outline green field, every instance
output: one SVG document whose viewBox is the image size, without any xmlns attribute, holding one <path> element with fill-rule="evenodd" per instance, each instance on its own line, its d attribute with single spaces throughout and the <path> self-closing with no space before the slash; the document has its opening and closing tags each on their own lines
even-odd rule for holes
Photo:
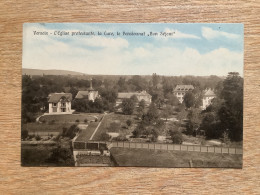
<svg viewBox="0 0 260 195">
<path fill-rule="evenodd" d="M 104 115 L 104 119 L 103 119 L 101 124 L 93 139 L 94 140 L 100 140 L 100 135 L 105 132 L 116 132 L 124 135 L 131 134 L 135 127 L 136 127 L 136 123 L 139 121 L 134 118 L 137 116 L 133 115 L 126 115 L 113 113 L 109 113 L 111 114 Z M 129 118 L 132 122 L 132 125 L 129 127 L 127 127 L 126 122 Z M 118 125 L 113 129 L 110 128 L 111 123 L 117 123 Z"/>
<path fill-rule="evenodd" d="M 68 123 L 56 123 L 52 124 L 44 123 L 27 123 L 22 125 L 22 129 L 25 129 L 29 131 L 30 132 L 59 132 L 61 133 L 63 129 L 63 127 L 69 128 L 72 124 Z"/>
<path fill-rule="evenodd" d="M 84 120 L 87 119 L 88 121 L 95 120 L 96 116 L 99 120 L 101 116 L 102 118 L 102 114 L 96 113 L 83 113 L 79 114 L 72 114 L 54 115 L 45 115 L 41 117 L 40 117 L 39 121 L 42 122 L 46 121 L 45 122 L 47 123 L 53 121 L 53 120 L 58 123 L 73 123 L 77 120 L 79 120 L 80 123 L 84 123 Z"/>
<path fill-rule="evenodd" d="M 96 128 L 99 122 L 92 122 L 88 125 L 87 129 L 81 131 L 77 139 L 75 140 L 78 141 L 82 141 L 84 142 L 89 140 Z"/>
<path fill-rule="evenodd" d="M 190 161 L 192 161 L 193 167 L 200 168 L 204 167 L 217 168 L 242 168 L 242 155 L 219 154 L 209 153 L 192 152 L 180 151 L 167 151 L 157 150 L 139 149 L 117 148 L 112 148 L 110 151 L 117 163 L 121 166 L 138 166 L 145 167 L 143 166 L 154 167 L 190 167 Z"/>
</svg>

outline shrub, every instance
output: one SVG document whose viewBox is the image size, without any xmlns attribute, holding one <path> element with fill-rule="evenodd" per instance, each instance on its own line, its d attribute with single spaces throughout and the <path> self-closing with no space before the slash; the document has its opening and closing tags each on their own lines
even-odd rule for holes
<svg viewBox="0 0 260 195">
<path fill-rule="evenodd" d="M 95 118 L 95 122 L 99 121 L 98 120 L 98 118 Z"/>
<path fill-rule="evenodd" d="M 43 118 L 42 123 L 46 123 L 46 120 L 44 119 Z"/>
<path fill-rule="evenodd" d="M 25 140 L 28 136 L 28 131 L 26 130 L 22 130 L 21 132 L 21 136 L 22 140 Z"/>
<path fill-rule="evenodd" d="M 127 126 L 130 127 L 132 123 L 132 122 L 129 118 L 126 122 Z"/>
<path fill-rule="evenodd" d="M 125 135 L 120 135 L 114 138 L 112 139 L 115 141 L 128 141 L 128 140 Z"/>
<path fill-rule="evenodd" d="M 85 118 L 84 123 L 87 123 L 88 121 L 88 119 L 86 119 Z"/>
<path fill-rule="evenodd" d="M 35 138 L 37 141 L 41 140 L 41 137 L 38 135 L 36 135 Z"/>
<path fill-rule="evenodd" d="M 171 138 L 172 142 L 175 144 L 182 144 L 183 140 L 183 137 L 181 132 L 176 130 L 173 130 L 169 131 Z"/>
<path fill-rule="evenodd" d="M 76 119 L 75 122 L 78 123 L 81 121 L 78 119 Z"/>
</svg>

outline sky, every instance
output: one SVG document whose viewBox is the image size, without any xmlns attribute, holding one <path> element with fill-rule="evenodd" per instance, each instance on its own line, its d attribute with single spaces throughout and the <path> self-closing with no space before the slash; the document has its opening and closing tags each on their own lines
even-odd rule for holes
<svg viewBox="0 0 260 195">
<path fill-rule="evenodd" d="M 110 23 L 25 23 L 23 27 L 23 55 L 22 64 L 23 68 L 44 69 L 44 70 L 55 69 L 75 71 L 90 74 L 117 75 L 149 75 L 153 74 L 174 76 L 185 75 L 205 76 L 212 75 L 225 76 L 230 72 L 238 72 L 243 77 L 243 61 L 244 39 L 243 24 L 214 24 L 192 23 L 187 24 L 183 23 L 135 23 L 124 24 Z M 94 35 L 71 35 L 76 32 L 93 32 Z M 132 36 L 123 34 L 123 32 L 127 33 L 131 32 L 144 34 L 144 36 L 136 35 Z"/>
</svg>

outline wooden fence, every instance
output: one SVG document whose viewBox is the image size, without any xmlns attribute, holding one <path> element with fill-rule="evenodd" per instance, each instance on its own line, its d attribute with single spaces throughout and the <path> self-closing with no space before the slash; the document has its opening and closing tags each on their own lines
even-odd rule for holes
<svg viewBox="0 0 260 195">
<path fill-rule="evenodd" d="M 243 154 L 243 149 L 241 148 L 218 147 L 210 146 L 190 145 L 166 144 L 168 143 L 150 143 L 144 142 L 146 143 L 138 142 L 115 142 L 117 141 L 109 142 L 97 141 L 79 142 L 75 142 L 77 141 L 73 142 L 73 148 L 76 149 L 87 149 L 87 143 L 93 143 L 100 144 L 98 143 L 106 144 L 109 149 L 113 147 L 120 148 L 128 148 L 139 149 L 137 148 L 144 149 L 157 150 L 178 151 L 201 152 L 210 153 L 234 154 Z"/>
</svg>

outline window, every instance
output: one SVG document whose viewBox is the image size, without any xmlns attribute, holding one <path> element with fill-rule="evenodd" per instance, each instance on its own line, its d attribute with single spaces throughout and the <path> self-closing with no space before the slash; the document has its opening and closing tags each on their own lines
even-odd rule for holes
<svg viewBox="0 0 260 195">
<path fill-rule="evenodd" d="M 56 107 L 57 105 L 57 103 L 53 103 L 53 107 Z"/>
</svg>

